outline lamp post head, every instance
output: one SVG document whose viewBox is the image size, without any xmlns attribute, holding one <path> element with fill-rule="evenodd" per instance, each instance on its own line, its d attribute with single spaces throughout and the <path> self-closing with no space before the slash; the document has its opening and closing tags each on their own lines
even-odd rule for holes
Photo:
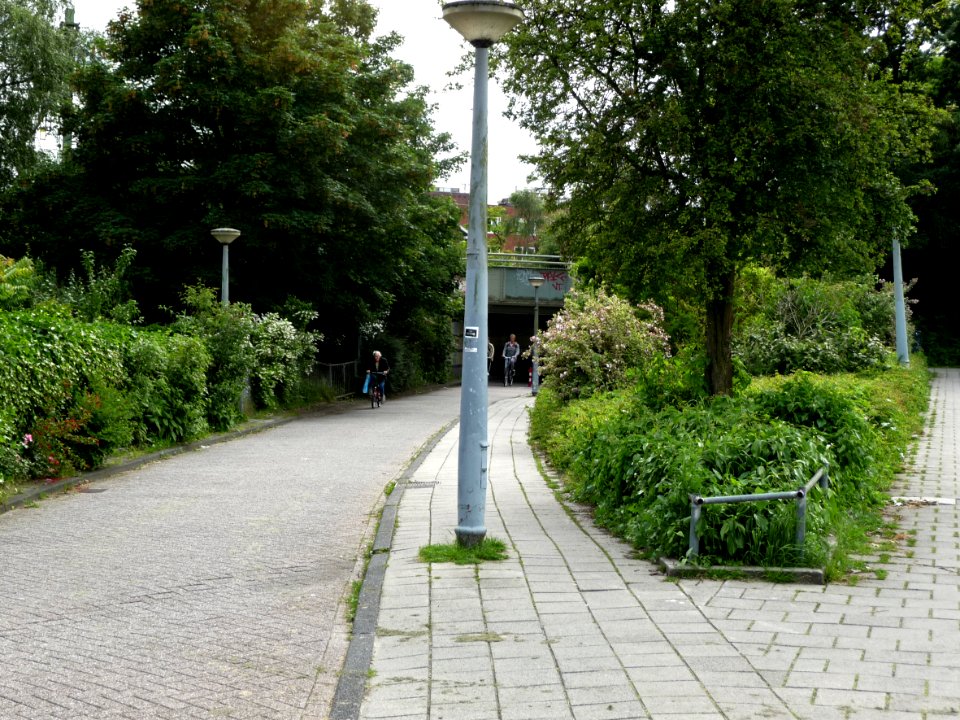
<svg viewBox="0 0 960 720">
<path fill-rule="evenodd" d="M 494 0 L 456 0 L 443 5 L 443 19 L 476 48 L 489 47 L 499 41 L 501 37 L 524 18 L 522 10 L 513 3 Z"/>
<path fill-rule="evenodd" d="M 231 228 L 216 228 L 210 231 L 212 236 L 218 240 L 223 245 L 228 245 L 242 233 L 239 230 Z"/>
<path fill-rule="evenodd" d="M 539 275 L 535 275 L 528 278 L 529 284 L 535 289 L 537 289 L 543 285 L 545 281 L 544 277 Z"/>
</svg>

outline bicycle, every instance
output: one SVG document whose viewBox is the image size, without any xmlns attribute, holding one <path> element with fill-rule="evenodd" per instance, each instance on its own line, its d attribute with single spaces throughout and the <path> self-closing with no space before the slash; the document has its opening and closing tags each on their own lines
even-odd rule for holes
<svg viewBox="0 0 960 720">
<path fill-rule="evenodd" d="M 516 356 L 504 357 L 504 386 L 512 386 L 515 374 Z"/>
<path fill-rule="evenodd" d="M 371 403 L 371 408 L 374 409 L 380 407 L 383 401 L 383 388 L 385 381 L 385 372 L 372 371 L 368 374 L 370 375 L 368 391 Z"/>
</svg>

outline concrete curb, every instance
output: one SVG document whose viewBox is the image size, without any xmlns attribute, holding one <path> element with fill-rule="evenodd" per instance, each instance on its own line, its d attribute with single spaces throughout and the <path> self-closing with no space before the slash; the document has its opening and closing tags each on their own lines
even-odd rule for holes
<svg viewBox="0 0 960 720">
<path fill-rule="evenodd" d="M 801 584 L 813 584 L 826 585 L 824 569 L 818 568 L 774 567 L 744 566 L 711 566 L 707 567 L 681 562 L 673 559 L 661 558 L 656 562 L 667 577 L 688 578 L 728 579 L 732 578 L 755 579 Z"/>
<path fill-rule="evenodd" d="M 371 557 L 363 578 L 350 640 L 344 664 L 335 692 L 329 720 L 358 720 L 372 659 L 380 608 L 380 600 L 396 523 L 397 512 L 406 486 L 418 468 L 443 437 L 459 422 L 459 418 L 448 423 L 433 435 L 417 452 L 413 460 L 401 474 L 393 491 L 385 500 L 371 551 Z"/>
</svg>

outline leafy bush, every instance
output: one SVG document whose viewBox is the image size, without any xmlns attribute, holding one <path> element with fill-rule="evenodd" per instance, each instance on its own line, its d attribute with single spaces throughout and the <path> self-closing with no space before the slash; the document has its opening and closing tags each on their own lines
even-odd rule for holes
<svg viewBox="0 0 960 720">
<path fill-rule="evenodd" d="M 801 371 L 775 388 L 758 390 L 753 395 L 762 411 L 774 419 L 810 429 L 819 434 L 828 443 L 832 460 L 832 481 L 835 488 L 852 495 L 846 499 L 851 502 L 864 501 L 878 489 L 874 472 L 879 468 L 876 455 L 882 445 L 879 428 L 872 425 L 862 407 L 862 400 L 850 389 L 845 390 L 828 381 Z"/>
<path fill-rule="evenodd" d="M 649 406 L 643 385 L 565 403 L 549 386 L 542 389 L 531 416 L 531 438 L 566 477 L 573 496 L 596 507 L 596 520 L 651 554 L 684 558 L 688 545 L 691 493 L 710 496 L 793 490 L 803 485 L 825 462 L 829 464 L 832 490 L 807 504 L 807 542 L 800 555 L 793 546 L 796 508 L 792 501 L 713 505 L 704 510 L 698 529 L 701 562 L 763 565 L 824 564 L 828 557 L 827 536 L 841 536 L 861 517 L 868 523 L 900 462 L 911 433 L 917 430 L 926 395 L 925 370 L 919 362 L 914 368 L 894 370 L 875 375 L 821 378 L 807 374 L 761 381 L 740 397 L 707 399 L 678 406 Z"/>
<path fill-rule="evenodd" d="M 81 261 L 84 271 L 84 277 L 78 277 L 73 272 L 64 286 L 58 293 L 58 299 L 72 307 L 78 316 L 88 321 L 107 319 L 123 324 L 133 324 L 140 321 L 139 310 L 136 302 L 130 298 L 128 283 L 125 278 L 137 254 L 135 249 L 127 245 L 121 252 L 112 269 L 102 266 L 98 268 L 93 251 L 81 251 Z"/>
<path fill-rule="evenodd" d="M 303 330 L 299 330 L 289 321 L 274 313 L 267 313 L 257 319 L 252 336 L 252 341 L 255 359 L 251 382 L 254 400 L 258 406 L 269 409 L 277 408 L 299 394 L 300 388 L 312 371 L 315 363 L 317 334 Z"/>
<path fill-rule="evenodd" d="M 768 270 L 752 268 L 744 271 L 737 303 L 741 319 L 734 341 L 734 350 L 749 373 L 759 375 L 794 372 L 798 370 L 827 373 L 848 372 L 882 367 L 891 356 L 886 343 L 893 339 L 893 297 L 887 285 L 876 290 L 877 279 L 864 277 L 851 281 L 835 282 L 814 280 L 807 278 L 778 280 Z"/>
<path fill-rule="evenodd" d="M 671 357 L 653 354 L 642 366 L 627 371 L 627 379 L 634 381 L 635 385 L 627 389 L 638 394 L 644 405 L 651 409 L 659 409 L 670 406 L 681 406 L 703 400 L 709 395 L 706 379 L 706 356 L 698 349 L 687 346 Z"/>
<path fill-rule="evenodd" d="M 137 332 L 126 348 L 124 362 L 129 374 L 127 389 L 136 408 L 139 421 L 133 434 L 138 445 L 150 445 L 157 442 L 175 443 L 198 436 L 207 429 L 206 416 L 206 376 L 211 360 L 204 343 L 197 338 L 163 331 Z"/>
<path fill-rule="evenodd" d="M 199 436 L 211 427 L 226 429 L 243 417 L 238 403 L 250 377 L 262 406 L 274 407 L 281 402 L 300 402 L 324 396 L 325 389 L 308 381 L 315 354 L 315 336 L 273 313 L 258 319 L 246 305 L 220 306 L 211 290 L 188 287 L 184 299 L 188 309 L 170 328 L 158 330 L 137 329 L 118 322 L 82 320 L 73 314 L 82 309 L 85 315 L 96 318 L 116 307 L 117 278 L 90 265 L 87 284 L 73 280 L 64 296 L 77 302 L 72 306 L 46 299 L 34 308 L 0 312 L 0 494 L 8 494 L 15 483 L 98 467 L 113 450 L 179 442 Z M 22 301 L 20 291 L 8 291 L 2 296 L 15 305 Z M 295 316 L 305 325 L 313 316 L 297 306 Z M 7 271 L 3 284 L 10 285 L 13 263 L 3 263 L 0 269 Z"/>
<path fill-rule="evenodd" d="M 252 339 L 256 325 L 256 318 L 248 304 L 236 303 L 225 306 L 218 301 L 214 290 L 201 286 L 191 286 L 186 288 L 182 296 L 185 311 L 178 316 L 173 326 L 175 331 L 202 340 L 211 359 L 207 369 L 207 422 L 214 430 L 225 430 L 243 419 L 240 401 L 256 362 L 256 355 Z"/>
<path fill-rule="evenodd" d="M 651 302 L 637 308 L 601 289 L 595 292 L 587 291 L 572 292 L 567 298 L 564 309 L 551 319 L 547 330 L 540 335 L 539 367 L 542 378 L 563 398 L 583 397 L 629 384 L 628 371 L 656 357 L 669 356 L 669 340 L 663 329 L 663 310 Z"/>
<path fill-rule="evenodd" d="M 636 405 L 632 413 L 623 413 L 600 426 L 581 444 L 570 472 L 577 479 L 574 496 L 597 506 L 597 520 L 657 556 L 684 557 L 688 546 L 691 493 L 709 496 L 792 490 L 804 484 L 828 457 L 827 444 L 815 433 L 778 421 L 771 421 L 747 401 L 717 398 L 681 410 L 669 407 L 654 413 Z M 703 515 L 698 529 L 701 556 L 715 560 L 769 564 L 791 553 L 794 521 L 780 503 L 712 505 Z M 776 535 L 769 534 L 772 527 L 780 529 Z"/>
<path fill-rule="evenodd" d="M 33 263 L 28 257 L 17 260 L 0 255 L 0 310 L 7 310 L 25 307 L 29 302 L 33 287 L 36 281 L 36 275 Z"/>
<path fill-rule="evenodd" d="M 30 431 L 36 420 L 54 405 L 58 408 L 96 383 L 117 386 L 123 382 L 124 372 L 120 350 L 116 343 L 105 339 L 108 326 L 82 322 L 73 318 L 64 306 L 46 306 L 41 309 L 25 310 L 8 313 L 0 312 L 0 405 L 13 421 L 12 434 L 18 436 Z"/>
<path fill-rule="evenodd" d="M 13 438 L 14 434 L 9 423 L 0 418 L 0 496 L 6 493 L 16 493 L 18 484 L 29 479 L 35 475 L 28 457 L 33 440 L 32 434 L 25 434 L 19 438 Z"/>
<path fill-rule="evenodd" d="M 87 323 L 74 318 L 67 307 L 47 304 L 38 308 L 0 314 L 0 461 L 0 477 L 11 482 L 18 482 L 36 477 L 53 477 L 73 469 L 88 469 L 98 465 L 109 451 L 129 443 L 132 436 L 131 409 L 119 389 L 126 382 L 121 350 L 128 335 L 128 328 L 108 323 Z"/>
</svg>

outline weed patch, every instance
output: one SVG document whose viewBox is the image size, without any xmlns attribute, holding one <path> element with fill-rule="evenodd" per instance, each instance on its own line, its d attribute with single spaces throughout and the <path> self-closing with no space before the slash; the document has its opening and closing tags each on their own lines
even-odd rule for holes
<svg viewBox="0 0 960 720">
<path fill-rule="evenodd" d="M 430 545 L 419 548 L 419 557 L 421 561 L 429 563 L 452 563 L 462 565 L 475 564 L 486 561 L 497 561 L 506 559 L 508 555 L 505 543 L 499 539 L 491 538 L 486 538 L 480 543 L 471 547 L 465 547 L 458 543 Z"/>
</svg>

